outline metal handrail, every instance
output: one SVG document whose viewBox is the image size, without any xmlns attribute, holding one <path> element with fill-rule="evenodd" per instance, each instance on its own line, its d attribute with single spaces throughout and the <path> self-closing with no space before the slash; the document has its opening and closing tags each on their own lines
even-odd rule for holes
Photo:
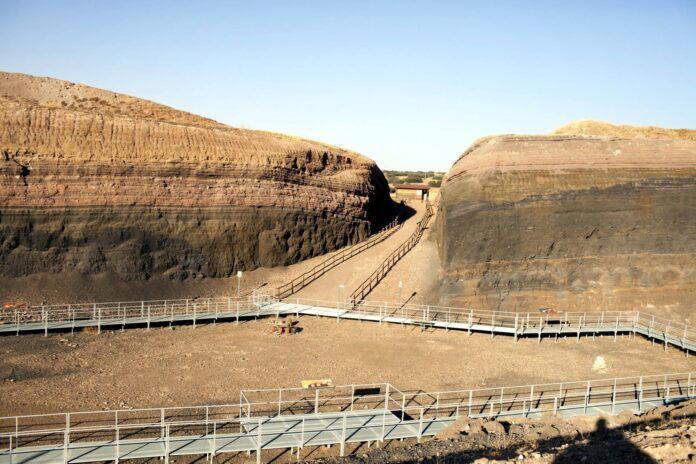
<svg viewBox="0 0 696 464">
<path fill-rule="evenodd" d="M 343 249 L 339 251 L 307 271 L 288 282 L 277 287 L 274 291 L 275 297 L 279 299 L 285 298 L 305 287 L 331 269 L 364 251 L 383 241 L 401 228 L 403 224 L 399 220 L 400 216 L 398 216 L 380 231 L 367 240 Z"/>
<path fill-rule="evenodd" d="M 429 221 L 433 214 L 433 210 L 430 202 L 426 200 L 426 209 L 424 215 L 418 223 L 415 231 L 394 251 L 384 260 L 380 266 L 351 293 L 349 300 L 355 303 L 361 302 L 370 292 L 384 277 L 399 260 L 417 244 L 426 228 Z"/>
<path fill-rule="evenodd" d="M 511 415 L 525 415 L 566 410 L 586 411 L 590 407 L 611 407 L 612 414 L 618 404 L 637 404 L 640 411 L 644 403 L 696 397 L 696 386 L 693 381 L 696 372 L 576 381 L 442 392 L 408 393 L 403 395 L 410 402 L 403 401 L 398 409 L 396 425 L 418 423 L 422 425 L 424 421 L 454 421 L 462 415 L 492 417 Z M 88 441 L 75 442 L 75 436 L 89 432 L 115 433 L 117 442 L 122 431 L 161 431 L 161 437 L 128 437 L 129 443 L 144 441 L 149 442 L 170 439 L 172 428 L 179 427 L 177 438 L 183 433 L 191 433 L 191 428 L 201 429 L 205 427 L 205 434 L 186 435 L 195 438 L 209 438 L 211 434 L 217 434 L 218 424 L 239 426 L 239 432 L 221 433 L 220 436 L 269 436 L 280 437 L 290 433 L 297 435 L 297 427 L 287 427 L 283 430 L 263 431 L 263 424 L 271 421 L 273 417 L 229 417 L 222 419 L 207 419 L 167 421 L 165 413 L 161 413 L 162 421 L 135 424 L 119 422 L 118 413 L 138 412 L 138 410 L 112 411 L 117 416 L 114 422 L 97 426 L 73 426 L 70 422 L 70 414 L 76 415 L 81 413 L 66 413 L 65 427 L 13 431 L 0 433 L 0 442 L 10 441 L 10 448 L 0 448 L 1 455 L 23 448 L 17 444 L 20 438 L 31 437 L 52 441 L 58 450 L 61 445 L 73 449 L 94 446 Z M 283 423 L 300 423 L 304 432 L 324 432 L 345 429 L 347 418 L 360 416 L 373 411 L 382 414 L 386 422 L 386 415 L 394 416 L 395 412 L 386 406 L 365 410 L 283 416 Z M 428 404 L 409 405 L 413 398 L 427 397 L 436 399 Z M 56 414 L 0 418 L 0 422 L 16 422 L 16 417 L 52 417 Z M 350 425 L 349 429 L 356 429 L 381 426 L 377 423 Z M 327 414 L 336 419 L 327 424 L 316 421 Z M 563 385 L 575 385 L 577 391 L 569 392 Z M 457 395 L 456 403 L 451 399 L 451 395 Z M 256 427 L 244 431 L 244 426 Z M 169 410 L 174 408 L 161 408 L 157 411 Z M 336 442 L 346 441 L 344 436 Z M 186 407 L 180 409 L 199 408 L 203 407 Z M 217 406 L 205 406 L 208 410 Z M 520 388 L 524 391 L 510 391 Z M 419 426 L 419 434 L 424 430 Z"/>
</svg>

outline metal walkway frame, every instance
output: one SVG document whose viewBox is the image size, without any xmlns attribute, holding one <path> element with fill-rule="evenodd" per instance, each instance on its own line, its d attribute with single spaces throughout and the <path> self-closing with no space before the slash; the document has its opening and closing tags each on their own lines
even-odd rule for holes
<svg viewBox="0 0 696 464">
<path fill-rule="evenodd" d="M 388 383 L 369 385 L 351 385 L 310 389 L 270 389 L 241 391 L 239 404 L 85 412 L 7 417 L 0 418 L 0 464 L 82 463 L 147 458 L 163 458 L 167 464 L 171 456 L 206 456 L 209 460 L 221 453 L 254 452 L 260 464 L 262 450 L 283 449 L 299 450 L 307 446 L 338 445 L 343 456 L 348 444 L 407 438 L 421 439 L 436 434 L 462 417 L 478 418 L 537 417 L 551 413 L 566 417 L 581 415 L 613 415 L 625 411 L 639 413 L 648 409 L 696 397 L 696 371 L 687 373 L 437 392 L 401 391 Z"/>
<path fill-rule="evenodd" d="M 511 336 L 516 340 L 521 337 L 536 337 L 540 342 L 543 337 L 575 337 L 579 341 L 582 336 L 613 335 L 616 339 L 620 334 L 640 335 L 666 346 L 671 345 L 684 351 L 688 355 L 696 350 L 696 327 L 638 311 L 568 312 L 555 315 L 526 312 L 487 311 L 481 310 L 438 306 L 365 301 L 358 303 L 351 301 L 331 301 L 294 298 L 281 301 L 267 295 L 255 293 L 248 298 L 240 299 L 228 298 L 165 300 L 37 306 L 0 315 L 0 335 L 43 332 L 45 336 L 51 331 L 69 332 L 86 327 L 95 327 L 99 333 L 103 329 L 124 329 L 128 327 L 146 327 L 187 323 L 195 327 L 198 323 L 233 322 L 267 316 L 306 315 L 335 318 L 419 326 L 423 329 L 433 328 L 490 334 Z"/>
<path fill-rule="evenodd" d="M 613 414 L 625 411 L 639 413 L 647 409 L 696 397 L 696 371 L 688 373 L 438 392 L 402 392 L 391 384 L 355 385 L 328 388 L 243 390 L 238 404 L 0 417 L 0 464 L 80 463 L 141 458 L 163 458 L 167 463 L 170 456 L 214 455 L 231 452 L 255 452 L 259 463 L 263 449 L 301 449 L 307 446 L 339 444 L 342 456 L 347 444 L 435 435 L 461 417 L 537 417 L 549 413 L 563 416 Z M 74 330 L 81 327 L 118 328 L 164 324 L 232 321 L 267 316 L 304 315 L 408 325 L 515 337 L 573 337 L 628 334 L 640 335 L 683 350 L 687 355 L 696 349 L 696 331 L 693 327 L 637 311 L 546 314 L 491 311 L 423 305 L 408 305 L 385 302 L 323 301 L 300 299 L 280 301 L 261 293 L 246 299 L 169 300 L 32 307 L 6 316 L 0 325 L 0 333 L 11 334 Z"/>
</svg>

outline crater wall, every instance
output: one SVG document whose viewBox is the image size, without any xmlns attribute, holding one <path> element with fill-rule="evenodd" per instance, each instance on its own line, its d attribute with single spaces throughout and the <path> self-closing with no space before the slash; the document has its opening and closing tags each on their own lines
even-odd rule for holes
<svg viewBox="0 0 696 464">
<path fill-rule="evenodd" d="M 221 277 L 242 270 L 290 264 L 361 240 L 392 219 L 395 212 L 384 176 L 374 162 L 354 152 L 329 145 L 275 133 L 232 128 L 210 120 L 136 98 L 53 79 L 0 72 L 0 270 L 0 275 L 17 277 L 37 272 L 67 272 L 96 273 L 115 270 L 123 279 L 142 279 L 156 274 L 179 278 L 195 275 Z"/>
<path fill-rule="evenodd" d="M 498 136 L 479 140 L 462 155 L 446 176 L 441 193 L 437 232 L 441 261 L 446 277 L 441 288 L 442 298 L 451 304 L 484 306 L 493 309 L 535 309 L 540 306 L 555 306 L 563 310 L 631 309 L 661 307 L 676 314 L 691 315 L 696 297 L 696 142 L 683 140 L 563 136 Z"/>
</svg>

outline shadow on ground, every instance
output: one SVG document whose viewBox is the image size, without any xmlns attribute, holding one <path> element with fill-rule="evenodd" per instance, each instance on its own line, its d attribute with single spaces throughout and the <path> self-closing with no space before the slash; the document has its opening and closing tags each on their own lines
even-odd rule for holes
<svg viewBox="0 0 696 464">
<path fill-rule="evenodd" d="M 384 448 L 363 455 L 359 457 L 354 454 L 342 459 L 326 459 L 325 462 L 360 463 L 368 464 L 382 462 L 405 464 L 436 464 L 472 463 L 480 459 L 514 461 L 519 461 L 520 451 L 524 449 L 538 453 L 556 455 L 551 462 L 555 464 L 581 463 L 654 464 L 655 460 L 628 440 L 627 433 L 636 430 L 642 430 L 648 426 L 657 428 L 671 417 L 666 411 L 661 416 L 635 420 L 628 424 L 613 428 L 609 428 L 605 419 L 598 418 L 595 426 L 595 430 L 588 434 L 578 434 L 574 436 L 560 436 L 544 439 L 531 439 L 524 436 L 514 437 L 496 436 L 490 435 L 481 440 L 467 442 L 466 436 L 462 436 L 462 441 L 434 440 L 405 448 L 393 447 L 391 442 L 386 442 Z M 680 414 L 672 417 L 675 427 L 680 426 L 678 421 L 685 420 L 694 421 L 696 414 Z M 466 449 L 456 449 L 457 445 Z"/>
</svg>

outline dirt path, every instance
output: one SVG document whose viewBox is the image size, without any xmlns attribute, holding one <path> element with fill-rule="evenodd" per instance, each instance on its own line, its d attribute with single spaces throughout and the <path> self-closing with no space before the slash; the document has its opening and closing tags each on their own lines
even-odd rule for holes
<svg viewBox="0 0 696 464">
<path fill-rule="evenodd" d="M 440 270 L 437 246 L 431 235 L 436 217 L 432 216 L 427 229 L 415 247 L 398 262 L 366 299 L 370 301 L 381 301 L 417 303 L 434 305 L 438 304 L 438 295 L 437 290 L 440 280 Z M 399 281 L 403 285 L 399 290 Z"/>
<path fill-rule="evenodd" d="M 425 204 L 415 201 L 407 204 L 416 211 L 404 224 L 402 228 L 382 242 L 339 265 L 300 291 L 293 295 L 293 297 L 333 301 L 346 299 L 379 265 L 413 233 L 425 210 Z M 342 290 L 338 285 L 343 285 Z"/>
</svg>

